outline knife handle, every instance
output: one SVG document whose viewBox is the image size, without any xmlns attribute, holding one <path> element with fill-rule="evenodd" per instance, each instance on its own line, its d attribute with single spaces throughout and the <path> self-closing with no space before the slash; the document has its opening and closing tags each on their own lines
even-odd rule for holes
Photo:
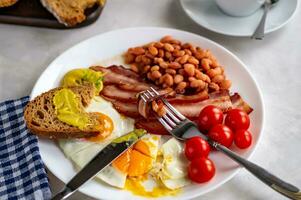
<svg viewBox="0 0 301 200">
<path fill-rule="evenodd" d="M 64 187 L 63 189 L 50 199 L 53 200 L 62 200 L 66 199 L 73 194 L 74 190 L 73 192 L 70 188 L 66 187 Z"/>
</svg>

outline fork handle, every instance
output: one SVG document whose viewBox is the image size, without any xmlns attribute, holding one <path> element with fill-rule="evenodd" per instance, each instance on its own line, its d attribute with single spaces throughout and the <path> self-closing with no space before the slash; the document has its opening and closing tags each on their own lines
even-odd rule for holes
<svg viewBox="0 0 301 200">
<path fill-rule="evenodd" d="M 263 168 L 241 157 L 237 154 L 230 150 L 224 146 L 218 143 L 213 141 L 209 141 L 210 144 L 218 150 L 222 152 L 245 168 L 263 182 L 269 186 L 276 191 L 287 197 L 291 199 L 294 199 L 301 200 L 301 194 L 300 190 L 296 187 L 282 180 L 269 172 Z"/>
</svg>

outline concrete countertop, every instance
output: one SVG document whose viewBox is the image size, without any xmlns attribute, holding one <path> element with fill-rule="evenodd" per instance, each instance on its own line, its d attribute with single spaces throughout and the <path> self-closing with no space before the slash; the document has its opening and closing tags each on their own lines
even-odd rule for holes
<svg viewBox="0 0 301 200">
<path fill-rule="evenodd" d="M 129 0 L 125 1 L 113 0 L 108 0 L 106 7 L 97 22 L 85 28 L 70 30 L 59 30 L 0 24 L 0 101 L 29 95 L 34 83 L 42 72 L 50 63 L 54 59 L 64 51 L 75 44 L 94 35 L 116 29 L 139 26 L 154 26 L 175 28 L 196 33 L 219 43 L 234 53 L 247 65 L 257 81 L 263 93 L 266 113 L 265 128 L 262 138 L 251 160 L 268 169 L 289 182 L 301 187 L 301 155 L 298 150 L 301 142 L 301 66 L 299 61 L 301 54 L 301 12 L 297 11 L 294 19 L 282 29 L 267 35 L 263 41 L 255 41 L 248 38 L 241 38 L 225 36 L 208 31 L 191 21 L 183 12 L 175 0 L 154 1 L 140 0 Z M 277 194 L 251 175 L 246 170 L 242 170 L 235 177 L 220 187 L 196 199 L 244 199 L 248 200 L 261 199 L 285 199 L 281 195 Z M 49 174 L 50 182 L 55 193 L 63 185 L 54 175 Z M 92 199 L 77 192 L 72 199 Z"/>
</svg>

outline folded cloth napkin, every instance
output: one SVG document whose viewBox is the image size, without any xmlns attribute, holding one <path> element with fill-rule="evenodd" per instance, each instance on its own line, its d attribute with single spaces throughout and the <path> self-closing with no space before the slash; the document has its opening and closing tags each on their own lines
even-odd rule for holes
<svg viewBox="0 0 301 200">
<path fill-rule="evenodd" d="M 19 199 L 30 200 L 32 199 L 37 200 L 51 199 L 51 193 L 46 172 L 40 155 L 37 141 L 37 137 L 29 133 L 24 122 L 23 115 L 24 106 L 29 102 L 29 97 L 25 97 L 15 100 L 11 100 L 0 103 L 0 199 L 11 200 Z"/>
</svg>

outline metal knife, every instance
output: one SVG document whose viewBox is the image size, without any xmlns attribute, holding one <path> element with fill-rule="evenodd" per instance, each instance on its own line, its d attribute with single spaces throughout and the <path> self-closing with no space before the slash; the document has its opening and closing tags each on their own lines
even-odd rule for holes
<svg viewBox="0 0 301 200">
<path fill-rule="evenodd" d="M 52 200 L 61 200 L 66 199 L 70 196 L 81 186 L 96 175 L 99 172 L 107 166 L 113 161 L 120 155 L 128 149 L 142 137 L 146 132 L 145 130 L 141 129 L 136 129 L 129 133 L 114 140 L 97 154 L 94 158 L 71 179 L 59 193 L 52 197 Z"/>
</svg>

